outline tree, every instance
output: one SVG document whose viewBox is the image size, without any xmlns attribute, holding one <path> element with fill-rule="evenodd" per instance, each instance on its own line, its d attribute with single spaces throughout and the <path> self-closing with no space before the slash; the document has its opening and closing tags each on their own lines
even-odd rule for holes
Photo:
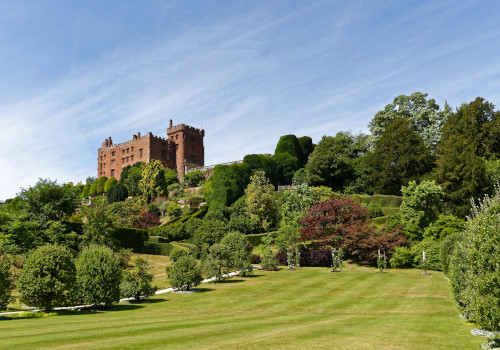
<svg viewBox="0 0 500 350">
<path fill-rule="evenodd" d="M 244 194 L 244 188 L 248 185 L 251 172 L 251 170 L 248 164 L 233 164 L 231 165 L 218 165 L 214 168 L 214 172 L 208 181 L 205 186 L 205 196 L 207 204 L 211 206 L 216 203 L 220 204 L 224 206 L 228 206 L 235 202 L 240 197 Z"/>
<path fill-rule="evenodd" d="M 9 301 L 11 297 L 11 293 L 14 288 L 13 280 L 10 269 L 11 269 L 11 262 L 5 255 L 0 255 L 0 311 L 6 310 Z"/>
<path fill-rule="evenodd" d="M 418 186 L 415 181 L 411 181 L 407 186 L 403 186 L 401 190 L 403 198 L 400 208 L 402 223 L 411 240 L 416 241 L 422 239 L 424 230 L 433 222 L 437 220 L 439 214 L 442 209 L 444 193 L 442 191 L 440 186 L 436 185 L 434 181 L 423 180 Z"/>
<path fill-rule="evenodd" d="M 124 201 L 128 196 L 128 191 L 126 186 L 122 184 L 117 184 L 109 189 L 107 192 L 107 198 L 108 204 L 111 204 L 117 202 Z"/>
<path fill-rule="evenodd" d="M 298 138 L 294 135 L 285 135 L 281 136 L 279 140 L 275 150 L 274 155 L 286 153 L 297 159 L 298 163 L 297 164 L 298 168 L 304 167 L 307 161 L 307 157 L 304 153 L 302 146 Z M 308 142 L 304 139 L 305 144 Z"/>
<path fill-rule="evenodd" d="M 164 174 L 164 168 L 162 164 L 159 160 L 151 160 L 151 162 L 147 163 L 143 166 L 142 177 L 139 183 L 139 189 L 141 193 L 143 201 L 149 204 L 154 198 L 164 196 L 168 196 L 168 192 Z"/>
<path fill-rule="evenodd" d="M 315 146 L 312 141 L 312 138 L 307 136 L 302 136 L 304 137 L 299 137 L 298 140 L 301 146 L 306 162 L 307 164 L 307 160 L 309 156 L 313 151 L 315 147 Z"/>
<path fill-rule="evenodd" d="M 298 228 L 298 219 L 302 216 L 304 212 L 312 206 L 317 199 L 313 189 L 306 184 L 302 184 L 291 190 L 284 191 L 280 200 L 281 204 L 280 208 L 281 218 L 280 226 L 288 225 L 293 226 Z"/>
<path fill-rule="evenodd" d="M 113 222 L 112 216 L 106 211 L 105 207 L 101 205 L 93 209 L 88 209 L 83 212 L 86 216 L 86 221 L 83 227 L 82 245 L 85 246 L 93 244 L 104 245 L 112 248 L 116 248 L 117 244 L 113 237 L 113 234 L 116 228 Z"/>
<path fill-rule="evenodd" d="M 218 243 L 216 243 L 210 247 L 208 256 L 203 263 L 203 271 L 204 275 L 208 278 L 215 278 L 215 281 L 218 282 L 222 281 L 227 275 L 231 266 L 231 253 L 228 246 Z"/>
<path fill-rule="evenodd" d="M 367 209 L 363 207 L 358 203 L 349 198 L 341 198 L 339 199 L 332 199 L 322 202 L 318 202 L 306 211 L 304 215 L 299 219 L 301 238 L 303 241 L 310 240 L 318 240 L 335 247 L 339 245 L 342 240 L 344 235 L 347 234 L 351 226 L 364 226 L 368 218 L 368 214 Z"/>
<path fill-rule="evenodd" d="M 127 298 L 134 298 L 135 301 L 139 301 L 142 297 L 146 299 L 155 294 L 157 287 L 152 285 L 154 275 L 148 271 L 152 268 L 147 261 L 139 257 L 134 260 L 135 267 L 133 271 L 124 271 L 123 276 L 123 280 L 120 287 L 122 297 Z"/>
<path fill-rule="evenodd" d="M 183 175 L 185 184 L 186 183 L 191 187 L 197 187 L 201 185 L 205 180 L 205 178 L 202 172 L 198 170 Z"/>
<path fill-rule="evenodd" d="M 372 134 L 371 141 L 375 145 L 381 137 L 386 127 L 398 118 L 403 118 L 408 120 L 413 130 L 422 137 L 425 147 L 432 152 L 435 148 L 440 139 L 440 129 L 442 121 L 451 113 L 451 109 L 446 103 L 444 111 L 440 111 L 434 99 L 427 100 L 428 95 L 420 92 L 415 92 L 409 96 L 401 95 L 396 97 L 392 104 L 386 105 L 384 110 L 377 113 L 369 124 L 369 129 Z"/>
<path fill-rule="evenodd" d="M 338 190 L 342 190 L 347 180 L 353 176 L 353 170 L 354 160 L 358 157 L 366 152 L 366 148 L 364 145 L 363 138 L 355 137 L 349 133 L 339 132 L 334 137 L 324 136 L 309 157 L 306 167 L 309 175 L 305 182 L 315 185 L 324 185 Z"/>
<path fill-rule="evenodd" d="M 123 184 L 127 187 L 129 194 L 133 196 L 137 196 L 141 194 L 140 188 L 139 185 L 142 178 L 142 169 L 138 167 L 132 167 L 128 173 L 127 177 L 122 180 Z"/>
<path fill-rule="evenodd" d="M 167 273 L 170 285 L 174 288 L 180 290 L 188 290 L 192 287 L 199 285 L 201 283 L 202 279 L 201 273 L 196 261 L 192 256 L 186 255 L 181 256 L 174 262 L 172 266 L 166 268 Z"/>
<path fill-rule="evenodd" d="M 39 179 L 35 186 L 26 189 L 22 189 L 19 195 L 23 200 L 25 209 L 30 218 L 44 224 L 50 221 L 61 220 L 74 213 L 77 206 L 77 197 L 75 191 L 69 187 L 60 185 L 55 181 L 48 179 Z"/>
<path fill-rule="evenodd" d="M 118 182 L 115 177 L 110 177 L 110 178 L 106 180 L 104 188 L 104 192 L 107 193 L 108 193 L 111 188 L 117 185 Z"/>
<path fill-rule="evenodd" d="M 425 148 L 422 138 L 413 130 L 408 120 L 403 118 L 398 118 L 386 127 L 376 145 L 371 161 L 373 169 L 372 177 L 376 191 L 382 194 L 397 195 L 401 195 L 401 187 L 408 184 L 411 180 L 417 180 L 424 174 L 431 170 L 431 159 L 429 150 Z"/>
<path fill-rule="evenodd" d="M 229 260 L 230 268 L 239 271 L 241 276 L 246 276 L 252 272 L 252 266 L 250 262 L 250 254 L 252 250 L 252 247 L 243 234 L 236 232 L 232 232 L 228 234 L 221 240 L 221 244 L 228 247 L 229 255 Z"/>
<path fill-rule="evenodd" d="M 251 219 L 258 220 L 265 231 L 272 227 L 276 224 L 277 216 L 277 208 L 273 194 L 274 190 L 274 186 L 269 183 L 263 171 L 257 171 L 251 178 L 249 183 L 245 190 L 246 199 L 245 201 L 247 214 L 249 215 Z"/>
<path fill-rule="evenodd" d="M 96 195 L 97 193 L 97 178 L 92 184 L 90 188 L 89 193 L 91 195 Z"/>
<path fill-rule="evenodd" d="M 119 261 L 115 256 L 110 248 L 100 245 L 91 245 L 83 249 L 76 262 L 76 277 L 78 296 L 82 303 L 96 305 L 103 304 L 107 306 L 119 301 L 120 297 L 120 286 L 122 279 L 122 270 L 120 266 Z"/>
<path fill-rule="evenodd" d="M 433 237 L 440 240 L 450 235 L 464 231 L 465 221 L 461 219 L 451 215 L 447 215 L 441 214 L 435 222 L 431 223 L 424 231 L 424 237 Z"/>
<path fill-rule="evenodd" d="M 498 248 L 500 244 L 500 189 L 497 187 L 497 192 L 491 197 L 486 196 L 477 206 L 473 206 L 472 214 L 468 219 L 464 234 L 464 238 L 455 249 L 451 264 L 451 271 L 450 278 L 455 289 L 454 295 L 466 314 L 479 325 L 493 331 L 500 331 L 500 252 Z"/>
<path fill-rule="evenodd" d="M 45 245 L 38 248 L 31 253 L 25 261 L 23 269 L 20 272 L 17 281 L 17 288 L 20 294 L 20 301 L 28 305 L 44 309 L 49 313 L 55 305 L 62 305 L 67 301 L 69 292 L 72 290 L 75 280 L 75 266 L 70 252 L 67 248 L 56 245 Z"/>
<path fill-rule="evenodd" d="M 228 232 L 227 225 L 223 222 L 216 220 L 206 220 L 197 228 L 192 239 L 193 243 L 201 249 L 202 249 L 204 245 L 209 246 L 219 242 Z"/>
</svg>

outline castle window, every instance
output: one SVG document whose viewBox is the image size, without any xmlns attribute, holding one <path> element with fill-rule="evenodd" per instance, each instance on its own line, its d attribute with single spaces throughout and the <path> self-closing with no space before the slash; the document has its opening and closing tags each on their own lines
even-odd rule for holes
<svg viewBox="0 0 500 350">
<path fill-rule="evenodd" d="M 178 139 L 178 135 L 176 135 L 176 141 Z"/>
<path fill-rule="evenodd" d="M 170 153 L 167 153 L 167 161 L 171 160 L 170 159 Z"/>
<path fill-rule="evenodd" d="M 143 156 L 143 149 L 141 149 L 143 148 L 139 149 L 139 157 L 142 158 Z"/>
<path fill-rule="evenodd" d="M 103 156 L 101 154 L 100 160 L 101 158 L 101 162 L 103 160 Z"/>
<path fill-rule="evenodd" d="M 111 162 L 111 164 L 114 164 L 115 160 L 116 159 L 112 159 Z"/>
<path fill-rule="evenodd" d="M 126 151 L 128 155 L 129 152 L 129 148 L 128 147 Z"/>
<path fill-rule="evenodd" d="M 162 159 L 166 159 L 166 151 L 164 150 L 162 150 Z"/>
<path fill-rule="evenodd" d="M 111 169 L 111 177 L 115 176 L 114 175 L 114 169 Z"/>
<path fill-rule="evenodd" d="M 115 151 L 112 151 L 111 155 L 114 156 L 115 156 Z"/>
<path fill-rule="evenodd" d="M 131 156 L 131 161 L 134 161 L 134 155 Z"/>
<path fill-rule="evenodd" d="M 134 151 L 134 147 L 131 147 L 131 151 L 133 152 Z"/>
</svg>

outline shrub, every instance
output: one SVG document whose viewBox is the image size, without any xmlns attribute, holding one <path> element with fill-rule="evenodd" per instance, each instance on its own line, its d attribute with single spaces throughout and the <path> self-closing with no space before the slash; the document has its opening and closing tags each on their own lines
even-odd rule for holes
<svg viewBox="0 0 500 350">
<path fill-rule="evenodd" d="M 122 184 L 116 184 L 116 185 L 110 188 L 107 192 L 107 198 L 108 204 L 111 204 L 117 202 L 124 201 L 128 196 L 128 191 L 126 186 Z"/>
<path fill-rule="evenodd" d="M 176 203 L 172 202 L 168 207 L 167 210 L 167 215 L 171 217 L 172 218 L 178 217 L 182 215 L 182 208 Z"/>
<path fill-rule="evenodd" d="M 429 237 L 414 245 L 411 249 L 414 256 L 414 264 L 417 268 L 421 268 L 422 258 L 422 252 L 425 251 L 426 255 L 426 266 L 427 270 L 441 271 L 442 267 L 440 257 L 440 245 L 439 241 Z"/>
<path fill-rule="evenodd" d="M 500 188 L 496 187 L 497 192 L 492 198 L 485 197 L 478 206 L 474 206 L 466 226 L 463 242 L 459 243 L 452 259 L 452 272 L 450 276 L 458 288 L 459 303 L 463 304 L 465 313 L 479 325 L 494 331 L 500 331 L 500 252 L 498 248 L 500 244 Z"/>
<path fill-rule="evenodd" d="M 379 203 L 375 202 L 370 202 L 370 203 L 368 206 L 368 211 L 369 215 L 371 218 L 375 218 L 379 217 L 384 216 L 384 214 Z"/>
<path fill-rule="evenodd" d="M 76 262 L 76 276 L 78 297 L 83 303 L 95 305 L 102 304 L 108 306 L 115 302 L 118 302 L 120 298 L 120 286 L 122 279 L 122 270 L 118 260 L 114 255 L 112 250 L 106 246 L 91 245 L 82 251 Z"/>
<path fill-rule="evenodd" d="M 250 181 L 251 169 L 247 164 L 234 164 L 232 165 L 217 165 L 214 169 L 214 173 L 205 185 L 205 196 L 207 204 L 210 206 L 216 203 L 220 204 L 224 206 L 228 206 L 235 202 L 240 197 L 244 194 L 244 190 Z"/>
<path fill-rule="evenodd" d="M 276 258 L 276 256 L 270 248 L 266 248 L 262 250 L 261 268 L 264 270 L 271 271 L 275 271 L 277 270 L 278 262 Z M 286 259 L 285 257 L 285 263 L 283 264 L 286 264 Z"/>
<path fill-rule="evenodd" d="M 288 264 L 288 259 L 287 254 L 285 250 L 280 250 L 275 254 L 275 258 L 278 264 L 282 266 L 287 266 Z"/>
<path fill-rule="evenodd" d="M 184 249 L 180 247 L 174 247 L 170 252 L 169 256 L 170 260 L 174 262 L 178 260 L 180 257 L 189 255 L 189 252 Z"/>
<path fill-rule="evenodd" d="M 205 220 L 198 228 L 195 233 L 192 239 L 194 244 L 200 248 L 205 244 L 212 245 L 219 242 L 228 232 L 227 226 L 224 222 L 213 220 Z"/>
<path fill-rule="evenodd" d="M 244 235 L 238 232 L 231 232 L 224 237 L 220 243 L 228 247 L 229 251 L 229 268 L 239 271 L 241 276 L 246 276 L 252 272 L 252 267 L 250 261 L 250 254 L 252 250 L 252 246 L 250 244 L 246 239 Z"/>
<path fill-rule="evenodd" d="M 260 256 L 255 254 L 251 254 L 250 256 L 250 260 L 251 264 L 260 264 L 261 262 L 261 258 Z"/>
<path fill-rule="evenodd" d="M 300 248 L 300 266 L 319 267 L 332 267 L 332 252 L 330 248 L 311 249 L 307 249 L 303 244 Z"/>
<path fill-rule="evenodd" d="M 155 226 L 159 226 L 161 223 L 161 221 L 159 217 L 159 213 L 154 211 L 148 211 L 141 214 L 134 220 L 133 219 L 132 225 L 134 228 L 143 229 L 145 230 Z"/>
<path fill-rule="evenodd" d="M 6 256 L 0 255 L 0 311 L 6 310 L 9 301 L 11 297 L 11 293 L 14 287 L 13 282 L 12 276 L 10 270 L 11 266 L 11 262 Z"/>
<path fill-rule="evenodd" d="M 168 276 L 169 282 L 172 287 L 176 289 L 183 290 L 188 290 L 192 287 L 199 285 L 201 283 L 202 279 L 201 273 L 196 261 L 192 256 L 185 255 L 178 258 L 171 267 L 167 267 L 166 271 Z"/>
<path fill-rule="evenodd" d="M 171 251 L 174 247 L 172 244 L 168 243 L 163 243 L 145 242 L 144 245 L 144 251 L 148 254 L 156 255 L 169 256 L 169 255 Z"/>
<path fill-rule="evenodd" d="M 150 269 L 149 263 L 145 260 L 139 257 L 134 260 L 135 269 L 131 272 L 127 271 L 124 272 L 123 280 L 120 286 L 122 298 L 134 298 L 135 301 L 139 301 L 142 297 L 146 299 L 155 294 L 157 287 L 152 285 L 153 278 L 153 274 L 148 272 Z"/>
<path fill-rule="evenodd" d="M 17 288 L 20 294 L 20 301 L 28 305 L 51 311 L 54 305 L 60 305 L 66 303 L 68 292 L 72 290 L 75 282 L 75 265 L 70 252 L 67 248 L 56 245 L 46 245 L 38 248 L 30 254 L 25 261 L 24 266 L 19 274 L 17 282 Z"/>
<path fill-rule="evenodd" d="M 203 173 L 201 171 L 197 170 L 186 174 L 184 174 L 184 182 L 188 184 L 191 187 L 197 187 L 201 185 L 205 180 Z"/>
<path fill-rule="evenodd" d="M 183 186 L 178 183 L 173 183 L 167 187 L 168 191 L 168 194 L 169 198 L 175 198 L 180 196 L 183 192 Z"/>
<path fill-rule="evenodd" d="M 107 193 L 112 187 L 117 185 L 118 182 L 115 177 L 111 177 L 107 179 L 104 186 L 104 192 Z"/>
<path fill-rule="evenodd" d="M 97 180 L 95 180 L 92 184 L 89 190 L 89 194 L 92 195 L 96 195 L 97 193 Z"/>
<path fill-rule="evenodd" d="M 106 181 L 109 179 L 105 176 L 101 176 L 97 181 L 97 185 L 96 194 L 101 194 L 105 192 L 105 187 Z"/>
<path fill-rule="evenodd" d="M 218 243 L 216 243 L 209 248 L 209 254 L 203 263 L 203 272 L 206 278 L 215 278 L 215 282 L 219 282 L 226 277 L 227 272 L 228 273 L 231 266 L 231 254 L 228 246 Z"/>
<path fill-rule="evenodd" d="M 259 220 L 253 219 L 246 215 L 240 215 L 234 216 L 232 215 L 230 219 L 228 224 L 229 230 L 241 232 L 245 234 L 251 234 L 260 232 L 260 225 Z"/>
<path fill-rule="evenodd" d="M 116 227 L 112 233 L 112 237 L 119 247 L 124 248 L 131 248 L 134 252 L 139 253 L 144 250 L 144 243 L 148 238 L 148 231 L 141 229 L 121 227 Z"/>
<path fill-rule="evenodd" d="M 410 248 L 402 246 L 403 247 L 395 247 L 395 250 L 390 259 L 390 263 L 392 267 L 397 268 L 409 268 L 413 267 L 414 262 L 414 258 L 415 258 Z"/>
<path fill-rule="evenodd" d="M 451 215 L 440 215 L 438 219 L 427 227 L 424 232 L 424 237 L 433 237 L 437 239 L 442 239 L 446 237 L 451 234 L 461 232 L 465 229 L 465 221 Z"/>
<path fill-rule="evenodd" d="M 457 244 L 463 237 L 461 233 L 457 232 L 458 233 L 453 233 L 446 236 L 441 243 L 440 248 L 440 257 L 442 265 L 442 270 L 445 275 L 449 275 L 449 268 L 452 257 L 454 253 L 455 248 Z"/>
</svg>

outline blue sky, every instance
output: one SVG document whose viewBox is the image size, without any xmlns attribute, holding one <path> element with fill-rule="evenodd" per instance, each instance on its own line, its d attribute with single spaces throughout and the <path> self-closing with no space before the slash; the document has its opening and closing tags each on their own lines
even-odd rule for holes
<svg viewBox="0 0 500 350">
<path fill-rule="evenodd" d="M 428 93 L 442 107 L 446 100 L 454 108 L 479 96 L 500 105 L 500 1 L 490 1 L 162 1 L 144 0 L 138 1 L 0 0 L 0 199 L 12 198 L 20 189 L 34 184 L 38 178 L 50 178 L 59 182 L 84 181 L 87 176 L 96 176 L 97 150 L 105 138 L 111 136 L 115 143 L 126 141 L 138 132 L 165 136 L 169 120 L 205 128 L 205 157 L 207 165 L 241 159 L 250 153 L 272 153 L 280 136 L 285 134 L 308 135 L 317 143 L 323 135 L 333 135 L 339 131 L 367 132 L 367 125 L 375 113 L 399 95 L 420 91 Z"/>
</svg>

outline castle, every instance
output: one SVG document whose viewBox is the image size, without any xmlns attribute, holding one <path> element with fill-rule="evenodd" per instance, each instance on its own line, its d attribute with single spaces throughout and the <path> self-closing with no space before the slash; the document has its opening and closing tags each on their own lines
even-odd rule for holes
<svg viewBox="0 0 500 350">
<path fill-rule="evenodd" d="M 154 159 L 159 160 L 164 166 L 177 171 L 178 176 L 181 177 L 187 169 L 195 167 L 204 166 L 204 148 L 203 144 L 204 130 L 195 128 L 184 124 L 173 126 L 171 119 L 167 131 L 167 138 L 158 137 L 149 132 L 144 137 L 139 133 L 133 135 L 132 140 L 122 143 L 114 145 L 110 136 L 102 144 L 98 151 L 98 166 L 97 173 L 98 177 L 114 177 L 119 180 L 123 168 L 138 162 L 143 162 L 148 163 Z"/>
</svg>

